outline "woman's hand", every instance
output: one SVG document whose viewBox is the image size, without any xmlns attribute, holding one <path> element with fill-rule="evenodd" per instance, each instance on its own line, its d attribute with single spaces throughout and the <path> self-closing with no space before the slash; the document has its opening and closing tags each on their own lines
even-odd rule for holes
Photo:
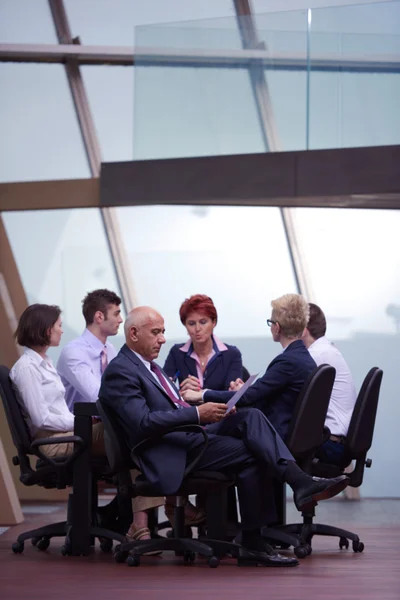
<svg viewBox="0 0 400 600">
<path fill-rule="evenodd" d="M 182 394 L 188 390 L 199 391 L 201 388 L 200 382 L 198 378 L 191 375 L 189 375 L 180 385 L 180 393 Z"/>
<path fill-rule="evenodd" d="M 202 390 L 198 391 L 188 389 L 185 392 L 181 393 L 181 394 L 185 401 L 191 404 L 196 404 L 203 403 L 202 394 Z"/>
<path fill-rule="evenodd" d="M 244 382 L 239 378 L 238 378 L 234 381 L 232 381 L 230 382 L 229 391 L 233 391 L 235 392 L 239 390 L 244 384 Z"/>
</svg>

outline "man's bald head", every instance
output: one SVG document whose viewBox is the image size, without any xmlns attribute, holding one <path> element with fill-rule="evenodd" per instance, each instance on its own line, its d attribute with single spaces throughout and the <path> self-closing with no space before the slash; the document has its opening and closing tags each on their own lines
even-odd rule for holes
<svg viewBox="0 0 400 600">
<path fill-rule="evenodd" d="M 164 330 L 164 320 L 161 314 L 152 308 L 147 306 L 142 306 L 134 309 L 128 314 L 124 324 L 124 328 L 126 343 L 129 347 L 150 362 L 157 358 L 162 344 L 165 343 Z"/>
</svg>

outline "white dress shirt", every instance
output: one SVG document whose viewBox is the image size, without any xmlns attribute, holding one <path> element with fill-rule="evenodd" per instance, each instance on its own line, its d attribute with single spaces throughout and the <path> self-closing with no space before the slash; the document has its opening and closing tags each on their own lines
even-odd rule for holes
<svg viewBox="0 0 400 600">
<path fill-rule="evenodd" d="M 11 369 L 10 375 L 18 400 L 22 407 L 25 418 L 32 436 L 34 437 L 39 429 L 46 429 L 58 432 L 68 432 L 74 430 L 74 417 L 68 409 L 65 400 L 65 389 L 58 374 L 49 357 L 42 358 L 38 353 L 29 348 L 25 348 L 24 353 Z"/>
<path fill-rule="evenodd" d="M 342 436 L 346 436 L 356 400 L 356 391 L 350 370 L 342 355 L 333 343 L 323 336 L 310 345 L 308 349 L 312 357 L 318 366 L 324 363 L 331 365 L 336 369 L 336 373 L 325 424 L 330 430 L 332 435 Z"/>
<path fill-rule="evenodd" d="M 108 364 L 117 354 L 113 345 L 107 341 L 105 345 L 94 335 L 86 328 L 84 333 L 79 337 L 67 344 L 62 350 L 57 363 L 57 370 L 65 387 L 66 393 L 65 392 L 67 406 L 72 413 L 74 402 L 97 402 L 102 376 L 101 367 L 101 352 L 106 348 Z"/>
</svg>

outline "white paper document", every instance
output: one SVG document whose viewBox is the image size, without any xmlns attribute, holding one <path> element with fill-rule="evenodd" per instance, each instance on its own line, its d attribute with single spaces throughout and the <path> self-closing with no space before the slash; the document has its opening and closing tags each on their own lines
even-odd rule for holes
<svg viewBox="0 0 400 600">
<path fill-rule="evenodd" d="M 237 403 L 246 391 L 252 384 L 257 377 L 258 377 L 258 372 L 257 374 L 251 375 L 249 378 L 240 389 L 234 395 L 226 404 L 228 408 L 228 409 L 225 414 L 227 415 Z"/>
</svg>

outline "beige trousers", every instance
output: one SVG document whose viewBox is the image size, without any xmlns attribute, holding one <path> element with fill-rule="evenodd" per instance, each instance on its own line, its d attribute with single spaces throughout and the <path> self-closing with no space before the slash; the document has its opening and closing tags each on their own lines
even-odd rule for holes
<svg viewBox="0 0 400 600">
<path fill-rule="evenodd" d="M 164 497 L 141 497 L 139 496 L 132 499 L 132 509 L 134 513 L 144 511 L 164 505 Z M 73 453 L 74 447 L 74 443 L 56 443 L 40 447 L 41 452 L 50 458 L 52 458 L 63 455 L 69 455 Z M 104 436 L 104 427 L 102 422 L 93 424 L 92 429 L 92 452 L 96 455 L 105 455 Z M 56 432 L 44 429 L 39 429 L 35 436 L 35 439 L 42 438 L 55 438 L 63 436 L 69 436 L 74 435 L 74 432 Z M 135 481 L 140 472 L 136 469 L 131 471 L 132 480 Z"/>
<path fill-rule="evenodd" d="M 63 455 L 69 455 L 73 453 L 74 447 L 74 442 L 68 443 L 57 443 L 40 447 L 41 452 L 50 458 L 57 457 Z M 92 452 L 96 455 L 105 455 L 104 436 L 104 426 L 102 422 L 93 424 L 92 429 Z M 74 435 L 74 431 L 64 432 L 56 432 L 44 429 L 39 429 L 35 436 L 35 439 L 48 437 L 49 438 L 55 438 L 65 436 L 70 436 Z"/>
</svg>

